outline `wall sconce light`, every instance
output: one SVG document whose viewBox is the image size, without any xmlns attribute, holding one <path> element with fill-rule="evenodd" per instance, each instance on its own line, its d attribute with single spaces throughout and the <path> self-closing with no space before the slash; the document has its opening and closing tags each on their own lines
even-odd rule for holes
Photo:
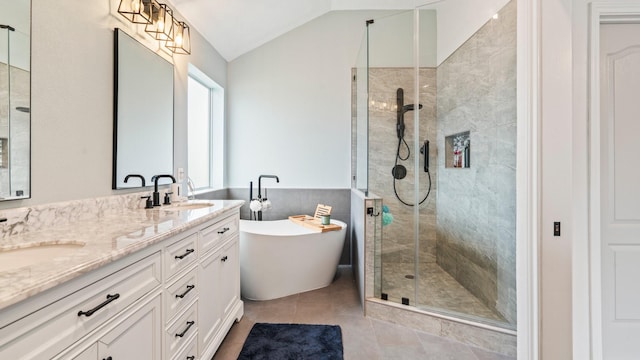
<svg viewBox="0 0 640 360">
<path fill-rule="evenodd" d="M 174 25 L 173 11 L 165 4 L 157 3 L 155 0 L 151 3 L 155 10 L 153 15 L 152 22 L 148 23 L 144 30 L 157 40 L 173 40 L 173 23 Z"/>
<path fill-rule="evenodd" d="M 173 40 L 167 40 L 164 46 L 174 53 L 181 54 L 191 54 L 190 35 L 190 31 L 189 27 L 185 22 L 174 20 L 173 31 Z"/>
<path fill-rule="evenodd" d="M 175 54 L 191 54 L 190 34 L 190 30 L 186 22 L 175 19 L 173 15 L 173 11 L 168 5 L 159 3 L 157 0 L 121 0 L 117 11 L 132 23 L 145 24 L 145 31 L 155 39 L 164 42 L 164 46 Z"/>
<path fill-rule="evenodd" d="M 118 12 L 126 18 L 133 23 L 143 24 L 147 24 L 151 22 L 152 16 L 152 12 L 153 8 L 151 5 L 151 0 L 121 0 L 118 10 Z"/>
</svg>

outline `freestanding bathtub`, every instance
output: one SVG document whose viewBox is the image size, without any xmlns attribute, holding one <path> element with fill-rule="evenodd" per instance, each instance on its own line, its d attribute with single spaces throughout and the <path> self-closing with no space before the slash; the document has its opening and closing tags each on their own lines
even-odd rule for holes
<svg viewBox="0 0 640 360">
<path fill-rule="evenodd" d="M 269 300 L 328 286 L 334 278 L 343 248 L 348 224 L 332 219 L 331 223 L 342 226 L 341 230 L 318 232 L 286 219 L 273 221 L 258 221 L 240 220 L 240 248 L 241 292 L 243 297 L 252 300 Z"/>
</svg>

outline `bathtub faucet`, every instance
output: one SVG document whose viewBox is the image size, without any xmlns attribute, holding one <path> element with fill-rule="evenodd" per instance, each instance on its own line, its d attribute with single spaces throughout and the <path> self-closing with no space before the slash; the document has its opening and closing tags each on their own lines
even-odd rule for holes
<svg viewBox="0 0 640 360">
<path fill-rule="evenodd" d="M 258 196 L 257 200 L 261 202 L 264 200 L 268 200 L 266 198 L 266 188 L 265 191 L 265 199 L 262 199 L 262 191 L 261 182 L 262 178 L 271 178 L 275 179 L 278 184 L 279 180 L 278 176 L 272 175 L 261 175 L 259 176 L 258 185 Z M 262 220 L 262 210 L 257 211 L 257 220 L 260 221 Z"/>
<path fill-rule="evenodd" d="M 272 175 L 261 175 L 259 176 L 258 187 L 258 199 L 260 199 L 262 198 L 261 189 L 261 180 L 263 177 L 266 178 L 272 178 L 276 179 L 276 182 L 279 183 L 279 179 L 278 176 Z"/>
</svg>

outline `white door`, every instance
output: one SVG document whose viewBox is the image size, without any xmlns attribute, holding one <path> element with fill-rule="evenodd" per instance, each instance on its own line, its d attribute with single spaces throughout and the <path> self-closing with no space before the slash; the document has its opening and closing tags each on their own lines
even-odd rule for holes
<svg viewBox="0 0 640 360">
<path fill-rule="evenodd" d="M 601 181 L 602 297 L 602 342 L 604 359 L 640 359 L 640 24 L 602 24 L 600 28 L 601 130 Z"/>
</svg>

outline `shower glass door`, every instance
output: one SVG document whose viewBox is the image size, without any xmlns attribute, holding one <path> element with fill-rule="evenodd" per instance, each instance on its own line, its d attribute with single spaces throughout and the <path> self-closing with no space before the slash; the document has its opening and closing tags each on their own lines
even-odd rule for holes
<svg viewBox="0 0 640 360">
<path fill-rule="evenodd" d="M 365 31 L 358 54 L 355 67 L 352 70 L 352 124 L 352 187 L 361 191 L 368 196 L 368 130 L 369 123 L 368 114 L 368 56 L 367 49 L 368 35 Z"/>
<path fill-rule="evenodd" d="M 516 0 L 505 1 L 483 20 L 479 12 L 473 22 L 456 18 L 456 9 L 463 6 L 462 0 L 445 0 L 408 11 L 401 11 L 377 18 L 368 27 L 368 132 L 368 190 L 383 199 L 381 242 L 375 257 L 381 260 L 375 276 L 380 285 L 378 297 L 431 312 L 515 330 L 516 320 L 515 252 L 516 76 Z M 446 38 L 448 43 L 437 43 Z"/>
<path fill-rule="evenodd" d="M 414 29 L 415 68 L 416 86 L 414 90 L 422 106 L 415 115 L 419 136 L 414 140 L 415 151 L 418 155 L 415 159 L 414 166 L 419 174 L 416 178 L 415 196 L 418 206 L 413 208 L 418 227 L 415 240 L 416 244 L 416 268 L 415 272 L 416 290 L 414 305 L 419 307 L 436 308 L 442 308 L 446 306 L 440 296 L 443 290 L 436 272 L 436 211 L 438 170 L 437 166 L 437 139 L 436 135 L 437 121 L 436 105 L 437 83 L 437 13 L 434 8 L 425 7 L 415 10 Z"/>
<path fill-rule="evenodd" d="M 414 163 L 416 156 L 415 146 L 416 134 L 414 117 L 415 109 L 410 106 L 416 103 L 414 94 L 415 80 L 413 42 L 413 13 L 410 9 L 375 19 L 368 26 L 368 66 L 369 160 L 368 167 L 370 192 L 383 199 L 383 211 L 377 215 L 382 217 L 382 239 L 379 256 L 380 262 L 379 270 L 381 287 L 379 296 L 383 299 L 399 303 L 413 304 L 415 300 L 416 248 L 416 238 L 417 225 L 413 206 L 407 205 L 415 202 L 414 182 L 416 173 Z"/>
</svg>

